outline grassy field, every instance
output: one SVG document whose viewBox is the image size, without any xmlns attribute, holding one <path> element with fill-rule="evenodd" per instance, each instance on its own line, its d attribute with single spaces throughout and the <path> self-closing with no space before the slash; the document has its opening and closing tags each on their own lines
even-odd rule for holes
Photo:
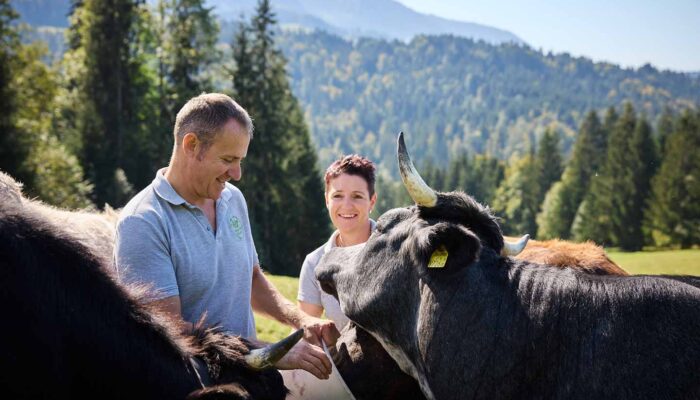
<svg viewBox="0 0 700 400">
<path fill-rule="evenodd" d="M 633 274 L 669 274 L 692 275 L 700 276 L 700 248 L 691 250 L 682 250 L 626 253 L 620 252 L 609 252 L 610 258 L 627 271 Z M 275 321 L 256 315 L 256 323 L 258 338 L 267 341 L 276 341 L 290 333 L 291 329 Z M 286 297 L 295 303 L 298 284 L 298 278 L 271 275 L 266 275 L 282 293 Z"/>
<path fill-rule="evenodd" d="M 621 252 L 609 252 L 610 258 L 628 272 L 632 274 L 660 274 L 693 275 L 700 276 L 700 249 L 694 249 L 690 250 L 679 250 L 625 253 Z"/>
</svg>

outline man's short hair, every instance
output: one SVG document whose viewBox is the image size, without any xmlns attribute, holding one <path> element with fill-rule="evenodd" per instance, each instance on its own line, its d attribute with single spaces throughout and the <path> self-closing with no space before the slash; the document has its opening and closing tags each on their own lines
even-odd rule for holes
<svg viewBox="0 0 700 400">
<path fill-rule="evenodd" d="M 182 143 L 183 137 L 189 132 L 195 133 L 202 144 L 202 150 L 207 149 L 212 143 L 225 124 L 232 118 L 245 128 L 252 139 L 253 133 L 253 123 L 247 111 L 227 95 L 219 93 L 204 93 L 189 100 L 180 110 L 177 115 L 174 130 L 175 141 L 178 145 Z"/>
<path fill-rule="evenodd" d="M 354 175 L 363 178 L 367 183 L 370 197 L 374 195 L 375 189 L 375 173 L 376 169 L 373 162 L 366 158 L 356 154 L 341 156 L 340 158 L 332 163 L 327 169 L 324 176 L 325 182 L 325 188 L 327 192 L 330 180 L 336 178 L 342 174 Z"/>
</svg>

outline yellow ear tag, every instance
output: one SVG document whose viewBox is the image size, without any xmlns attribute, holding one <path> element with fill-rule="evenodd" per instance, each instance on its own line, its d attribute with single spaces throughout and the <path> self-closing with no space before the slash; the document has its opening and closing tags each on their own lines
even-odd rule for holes
<svg viewBox="0 0 700 400">
<path fill-rule="evenodd" d="M 443 268 L 445 265 L 448 257 L 448 253 L 444 245 L 440 245 L 433 253 L 430 259 L 428 264 L 428 268 Z"/>
</svg>

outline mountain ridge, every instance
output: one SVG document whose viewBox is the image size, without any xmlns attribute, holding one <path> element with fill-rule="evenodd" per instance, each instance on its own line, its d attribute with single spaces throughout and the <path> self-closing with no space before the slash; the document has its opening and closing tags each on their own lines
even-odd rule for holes
<svg viewBox="0 0 700 400">
<path fill-rule="evenodd" d="M 525 43 L 521 38 L 506 30 L 475 23 L 451 20 L 415 11 L 393 0 L 272 0 L 272 6 L 281 27 L 302 27 L 308 29 L 322 29 L 334 34 L 355 38 L 366 36 L 387 39 L 397 39 L 407 41 L 419 34 L 452 34 L 496 44 L 506 42 Z M 46 26 L 67 27 L 71 0 L 11 0 L 12 6 L 19 12 L 21 20 L 35 26 Z M 227 0 L 207 0 L 206 5 L 213 8 L 214 14 L 224 21 L 232 22 L 238 20 L 243 15 L 253 14 L 257 0 L 240 0 L 233 3 Z M 147 0 L 150 4 L 155 4 L 157 0 Z"/>
</svg>

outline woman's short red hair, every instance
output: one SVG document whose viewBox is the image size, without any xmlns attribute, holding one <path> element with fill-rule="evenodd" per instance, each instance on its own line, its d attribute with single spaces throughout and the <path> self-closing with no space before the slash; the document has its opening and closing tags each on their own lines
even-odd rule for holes
<svg viewBox="0 0 700 400">
<path fill-rule="evenodd" d="M 374 195 L 375 189 L 375 174 L 376 168 L 373 162 L 366 158 L 355 154 L 343 156 L 334 162 L 327 168 L 325 175 L 325 182 L 326 190 L 327 192 L 330 180 L 336 178 L 342 174 L 354 175 L 362 177 L 367 183 L 370 197 Z"/>
</svg>

